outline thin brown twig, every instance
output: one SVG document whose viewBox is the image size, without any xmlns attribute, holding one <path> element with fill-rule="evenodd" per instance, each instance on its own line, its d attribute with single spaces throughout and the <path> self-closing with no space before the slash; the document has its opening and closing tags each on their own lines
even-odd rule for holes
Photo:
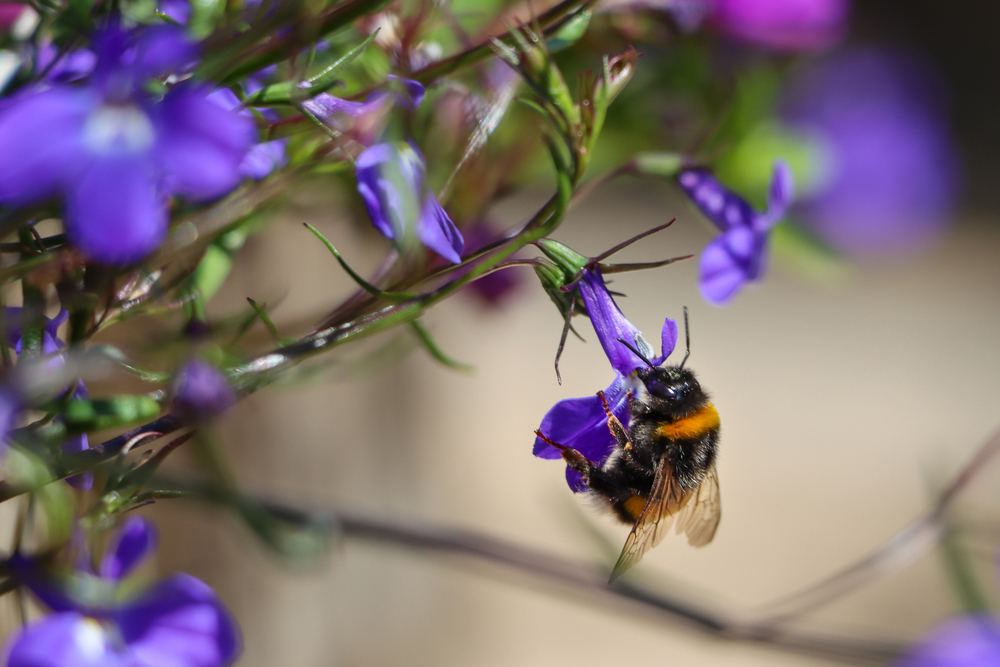
<svg viewBox="0 0 1000 667">
<path fill-rule="evenodd" d="M 765 614 L 764 622 L 770 626 L 777 626 L 802 614 L 816 609 L 878 578 L 904 569 L 929 552 L 938 542 L 946 527 L 945 521 L 948 510 L 958 495 L 1000 450 L 1000 429 L 997 429 L 978 449 L 970 460 L 943 490 L 930 510 L 897 533 L 880 548 L 841 570 L 797 592 L 766 605 L 761 609 Z"/>
</svg>

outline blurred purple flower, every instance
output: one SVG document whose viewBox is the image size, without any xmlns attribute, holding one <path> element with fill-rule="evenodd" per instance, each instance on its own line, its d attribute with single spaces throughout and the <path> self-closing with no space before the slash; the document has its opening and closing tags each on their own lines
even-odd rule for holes
<svg viewBox="0 0 1000 667">
<path fill-rule="evenodd" d="M 228 383 L 225 376 L 214 366 L 199 359 L 191 359 L 182 366 L 176 375 L 173 386 L 173 409 L 189 421 L 202 421 L 210 419 L 222 413 L 234 404 L 237 398 L 233 389 Z"/>
<path fill-rule="evenodd" d="M 693 31 L 704 24 L 710 29 L 735 40 L 773 51 L 782 52 L 814 51 L 831 47 L 842 39 L 846 31 L 850 10 L 850 0 L 605 0 L 599 5 L 603 9 L 612 11 L 649 9 L 668 12 L 683 31 Z"/>
<path fill-rule="evenodd" d="M 283 167 L 287 164 L 287 157 L 286 150 L 288 139 L 279 139 L 256 144 L 249 149 L 237 169 L 239 177 L 260 180 L 269 175 L 274 171 Z M 233 91 L 227 88 L 218 88 L 209 95 L 209 99 L 225 109 L 236 112 L 252 123 L 255 115 L 250 109 L 243 107 Z M 254 92 L 262 87 L 257 81 L 255 77 L 251 77 L 244 83 L 248 94 Z M 277 115 L 272 110 L 266 109 L 260 112 L 270 120 L 277 120 Z"/>
<path fill-rule="evenodd" d="M 518 290 L 522 283 L 517 270 L 504 269 L 491 272 L 471 282 L 466 288 L 467 293 L 475 296 L 483 305 L 492 308 L 499 307 L 511 297 Z M 464 236 L 465 246 L 464 250 L 468 253 L 473 253 L 501 237 L 491 226 L 488 222 L 480 221 L 468 228 Z"/>
<path fill-rule="evenodd" d="M 159 100 L 144 89 L 148 79 L 183 70 L 196 60 L 196 49 L 178 26 L 158 26 L 130 33 L 114 26 L 95 35 L 93 44 L 97 57 L 95 69 L 86 86 L 59 85 L 16 98 L 0 112 L 0 155 L 8 157 L 0 162 L 0 203 L 19 206 L 62 194 L 66 201 L 66 224 L 71 240 L 96 261 L 126 264 L 143 258 L 159 245 L 168 229 L 167 195 L 178 194 L 200 200 L 222 196 L 239 182 L 238 167 L 254 139 L 253 126 L 247 120 L 207 100 L 209 88 L 186 82 L 175 86 Z"/>
<path fill-rule="evenodd" d="M 186 24 L 190 19 L 193 13 L 193 8 L 191 4 L 188 0 L 160 0 L 157 10 L 180 24 Z"/>
<path fill-rule="evenodd" d="M 102 562 L 99 576 L 83 570 L 73 573 L 70 584 L 48 575 L 36 561 L 17 555 L 11 558 L 10 565 L 15 576 L 32 590 L 54 612 L 11 636 L 7 650 L 7 667 L 64 667 L 69 664 L 84 667 L 219 667 L 231 663 L 240 651 L 239 630 L 231 616 L 211 588 L 191 575 L 176 574 L 130 598 L 120 585 L 121 580 L 148 556 L 156 541 L 153 526 L 137 516 L 125 522 L 114 545 Z"/>
<path fill-rule="evenodd" d="M 768 196 L 768 207 L 765 213 L 758 213 L 742 198 L 728 190 L 706 169 L 690 169 L 682 171 L 677 182 L 704 214 L 722 233 L 709 243 L 701 256 L 699 285 L 703 296 L 710 304 L 721 305 L 732 299 L 745 283 L 761 280 L 766 269 L 769 231 L 784 215 L 794 196 L 794 185 L 790 168 L 781 160 L 775 164 Z"/>
<path fill-rule="evenodd" d="M 605 285 L 599 269 L 584 269 L 578 287 L 597 336 L 616 374 L 614 381 L 604 392 L 610 410 L 627 429 L 630 419 L 628 393 L 633 384 L 631 374 L 645 363 L 617 339 L 621 338 L 630 343 L 655 365 L 661 364 L 672 352 L 676 344 L 678 328 L 675 321 L 667 318 L 661 333 L 661 356 L 654 358 L 654 350 L 638 330 L 624 317 Z M 557 402 L 542 419 L 539 431 L 550 439 L 562 445 L 576 450 L 598 466 L 602 466 L 614 449 L 616 442 L 607 425 L 607 417 L 600 398 L 595 396 L 567 399 Z M 533 450 L 534 456 L 545 459 L 560 459 L 562 452 L 536 436 Z M 568 485 L 575 492 L 581 492 L 587 488 L 579 473 L 567 466 L 566 473 Z"/>
<path fill-rule="evenodd" d="M 842 52 L 803 71 L 791 84 L 783 113 L 786 123 L 816 140 L 825 161 L 815 187 L 796 205 L 795 215 L 834 248 L 854 256 L 874 255 L 917 248 L 935 239 L 947 223 L 954 206 L 959 178 L 959 161 L 947 127 L 941 101 L 947 97 L 927 64 L 907 54 L 869 49 Z"/>
<path fill-rule="evenodd" d="M 47 355 L 53 354 L 66 347 L 58 338 L 58 328 L 68 319 L 69 313 L 64 307 L 54 318 L 43 317 L 41 353 Z M 4 307 L 4 321 L 7 328 L 7 343 L 20 358 L 22 349 L 22 329 L 23 309 L 19 307 Z M 89 439 L 86 433 L 69 437 L 63 444 L 61 449 L 65 453 L 74 453 L 89 450 Z M 86 472 L 66 478 L 68 483 L 79 490 L 89 490 L 93 484 L 93 473 Z M 5 418 L 11 421 L 16 414 L 17 404 L 11 395 L 9 404 L 4 402 L 5 395 L 0 395 L 0 423 Z M 83 382 L 78 382 L 72 397 L 86 398 L 89 394 Z M 62 365 L 61 355 L 51 362 Z M 1 430 L 5 435 L 11 424 Z M 61 420 L 57 416 L 56 421 Z"/>
<path fill-rule="evenodd" d="M 708 24 L 711 28 L 734 39 L 775 51 L 786 52 L 808 51 L 828 48 L 838 42 L 844 35 L 850 8 L 848 0 L 709 0 Z"/>
<path fill-rule="evenodd" d="M 1000 664 L 1000 622 L 996 617 L 984 614 L 958 617 L 947 621 L 936 628 L 895 663 L 893 667 L 994 667 Z"/>
<path fill-rule="evenodd" d="M 390 88 L 373 92 L 363 101 L 346 100 L 323 92 L 302 103 L 303 107 L 326 125 L 339 132 L 351 131 L 357 141 L 364 145 L 371 144 L 384 121 L 384 117 L 393 104 L 406 109 L 416 109 L 422 102 L 425 92 L 424 86 L 415 80 L 389 75 L 387 79 Z"/>
<path fill-rule="evenodd" d="M 463 237 L 426 183 L 426 164 L 422 155 L 416 147 L 406 142 L 377 144 L 367 149 L 358 156 L 356 163 L 357 188 L 364 202 L 374 226 L 385 236 L 401 245 L 408 234 L 415 234 L 421 243 L 454 264 L 460 263 L 464 244 Z"/>
</svg>

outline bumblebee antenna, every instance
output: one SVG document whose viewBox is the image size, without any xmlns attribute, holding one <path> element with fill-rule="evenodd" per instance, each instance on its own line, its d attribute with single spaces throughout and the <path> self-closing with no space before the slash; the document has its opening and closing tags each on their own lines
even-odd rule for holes
<svg viewBox="0 0 1000 667">
<path fill-rule="evenodd" d="M 683 309 L 684 313 L 685 334 L 686 348 L 686 353 L 679 367 L 682 370 L 687 360 L 690 355 L 690 341 L 688 317 L 688 310 L 686 305 Z"/>
<path fill-rule="evenodd" d="M 617 340 L 626 347 L 651 368 L 656 368 L 656 366 L 650 361 L 640 352 L 636 348 L 630 344 L 623 338 L 619 337 Z"/>
</svg>

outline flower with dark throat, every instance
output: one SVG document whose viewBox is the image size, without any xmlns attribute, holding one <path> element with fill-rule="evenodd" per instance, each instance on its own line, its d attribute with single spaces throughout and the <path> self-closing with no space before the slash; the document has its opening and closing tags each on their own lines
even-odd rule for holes
<svg viewBox="0 0 1000 667">
<path fill-rule="evenodd" d="M 14 577 L 29 588 L 53 613 L 10 636 L 6 653 L 8 667 L 64 667 L 69 664 L 84 667 L 220 667 L 231 663 L 240 651 L 239 628 L 212 589 L 196 578 L 185 574 L 176 574 L 136 593 L 125 580 L 148 556 L 157 543 L 153 525 L 139 517 L 132 517 L 125 522 L 95 573 L 83 568 L 62 576 L 51 575 L 39 561 L 16 554 L 9 561 Z"/>
<path fill-rule="evenodd" d="M 759 281 L 766 271 L 769 232 L 784 216 L 794 196 L 794 184 L 790 168 L 782 160 L 775 164 L 768 196 L 768 207 L 764 213 L 755 211 L 747 201 L 729 190 L 707 169 L 685 169 L 678 175 L 678 183 L 703 213 L 721 232 L 703 251 L 699 264 L 700 274 L 699 285 L 703 296 L 709 303 L 720 305 L 730 301 L 746 283 Z"/>
<path fill-rule="evenodd" d="M 128 31 L 114 25 L 96 34 L 91 45 L 96 55 L 95 69 L 84 85 L 59 85 L 13 98 L 0 115 L 0 203 L 18 207 L 61 195 L 65 200 L 65 225 L 71 241 L 92 258 L 105 263 L 131 263 L 149 254 L 161 243 L 168 229 L 168 196 L 177 195 L 200 201 L 226 195 L 240 180 L 238 168 L 255 138 L 253 122 L 208 100 L 209 87 L 188 81 L 171 86 L 163 95 L 151 93 L 151 85 L 173 73 L 184 72 L 196 61 L 196 48 L 180 27 L 167 25 Z"/>
<path fill-rule="evenodd" d="M 598 338 L 617 376 L 603 392 L 611 412 L 628 428 L 630 417 L 627 395 L 636 382 L 633 372 L 646 363 L 618 339 L 628 342 L 654 365 L 660 365 L 672 352 L 676 343 L 678 330 L 675 320 L 666 318 L 661 334 L 661 356 L 654 357 L 655 352 L 636 327 L 625 318 L 606 287 L 599 267 L 583 269 L 578 285 L 578 289 Z M 607 425 L 607 418 L 601 398 L 595 394 L 589 397 L 566 399 L 555 404 L 542 419 L 539 431 L 551 440 L 577 451 L 598 466 L 602 466 L 617 445 Z M 533 453 L 539 458 L 558 459 L 562 457 L 561 451 L 546 442 L 540 437 L 536 437 Z M 587 486 L 577 471 L 567 466 L 566 474 L 569 485 L 574 492 L 586 491 Z"/>
<path fill-rule="evenodd" d="M 414 145 L 405 142 L 377 144 L 367 149 L 358 156 L 356 163 L 357 187 L 374 226 L 385 236 L 396 243 L 397 247 L 406 247 L 408 238 L 415 237 L 423 245 L 454 264 L 460 263 L 464 243 L 462 235 L 438 201 L 426 180 L 426 164 L 422 154 Z"/>
</svg>

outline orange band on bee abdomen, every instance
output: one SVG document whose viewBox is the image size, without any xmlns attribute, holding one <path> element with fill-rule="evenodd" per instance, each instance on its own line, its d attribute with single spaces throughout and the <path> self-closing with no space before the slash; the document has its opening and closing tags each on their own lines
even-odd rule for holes
<svg viewBox="0 0 1000 667">
<path fill-rule="evenodd" d="M 638 520 L 647 502 L 647 498 L 639 495 L 634 495 L 624 502 L 623 506 L 626 512 L 636 521 Z"/>
<path fill-rule="evenodd" d="M 658 436 L 676 440 L 681 439 L 693 439 L 701 437 L 710 431 L 719 427 L 720 423 L 719 414 L 710 402 L 689 416 L 672 423 L 660 425 L 655 432 Z"/>
</svg>

